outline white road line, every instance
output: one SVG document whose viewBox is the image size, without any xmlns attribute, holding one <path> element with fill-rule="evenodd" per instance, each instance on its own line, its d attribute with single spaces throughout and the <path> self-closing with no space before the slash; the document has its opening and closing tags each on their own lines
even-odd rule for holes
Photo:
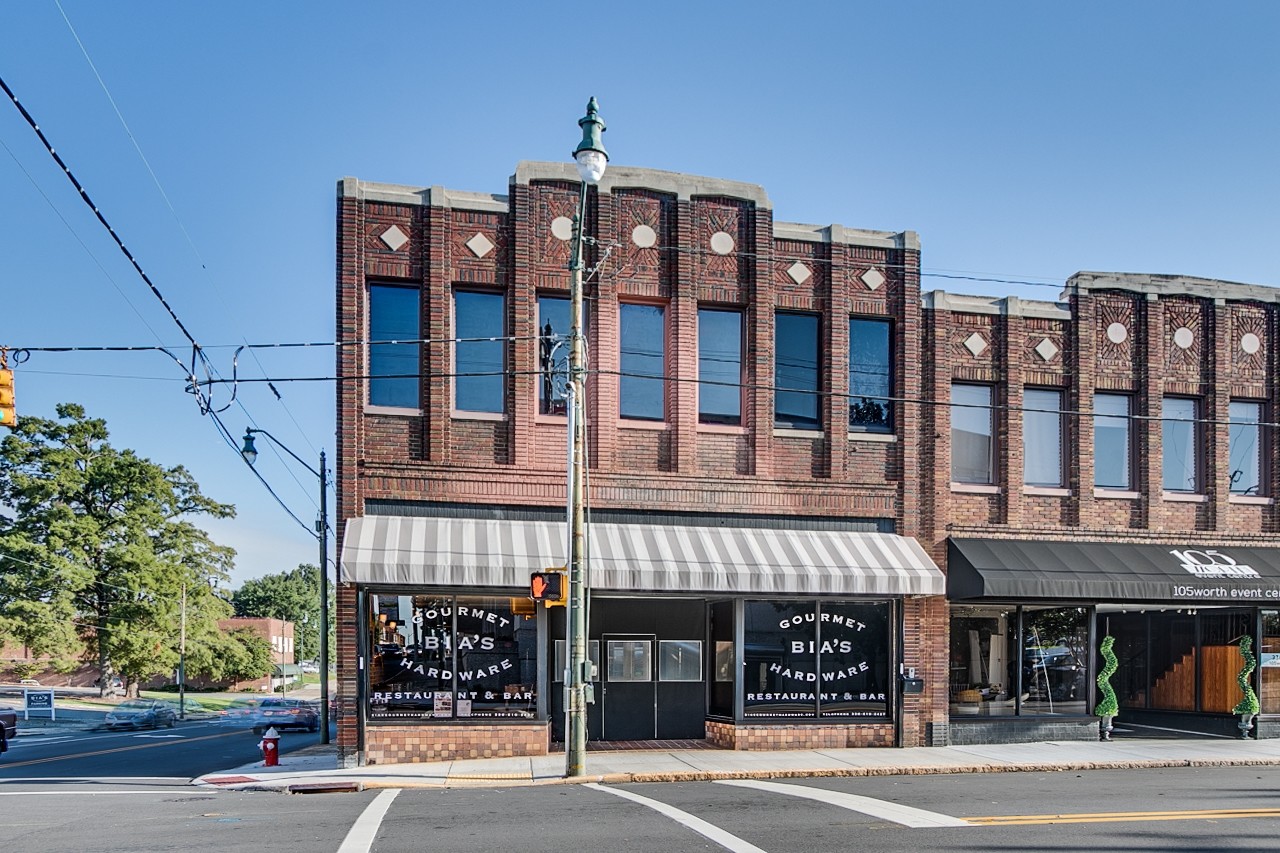
<svg viewBox="0 0 1280 853">
<path fill-rule="evenodd" d="M 628 799 L 653 809 L 727 849 L 736 853 L 765 853 L 767 852 L 703 820 L 670 805 L 623 790 L 588 782 L 585 787 L 610 793 L 623 798 Z"/>
<path fill-rule="evenodd" d="M 337 853 L 369 853 L 383 818 L 401 789 L 387 789 L 378 794 L 355 821 L 339 849 Z"/>
<path fill-rule="evenodd" d="M 164 789 L 160 790 L 99 791 L 91 790 L 68 791 L 64 790 L 54 791 L 24 791 L 18 792 L 0 791 L 0 796 L 40 796 L 63 795 L 100 796 L 142 794 L 159 794 L 170 795 L 174 794 L 174 789 Z"/>
<path fill-rule="evenodd" d="M 794 784 L 785 784 L 754 780 L 715 780 L 720 784 L 749 788 L 819 801 L 913 828 L 972 826 L 969 822 L 962 819 L 882 800 Z"/>
</svg>

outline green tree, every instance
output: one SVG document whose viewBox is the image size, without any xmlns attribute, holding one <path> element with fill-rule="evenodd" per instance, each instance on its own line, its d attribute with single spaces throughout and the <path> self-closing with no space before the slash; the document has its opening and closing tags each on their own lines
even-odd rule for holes
<svg viewBox="0 0 1280 853">
<path fill-rule="evenodd" d="M 283 619 L 295 623 L 296 660 L 315 660 L 319 657 L 320 579 L 315 565 L 301 564 L 292 570 L 245 581 L 233 595 L 232 602 L 236 616 Z M 333 652 L 333 627 L 331 619 L 329 644 L 330 660 Z M 332 590 L 330 596 L 330 613 L 334 612 Z"/>
<path fill-rule="evenodd" d="M 238 628 L 224 634 L 218 634 L 207 643 L 201 646 L 202 654 L 198 662 L 193 663 L 189 654 L 188 663 L 192 672 L 198 672 L 213 681 L 241 681 L 254 679 L 269 673 L 273 665 L 273 653 L 269 641 L 250 628 Z"/>
<path fill-rule="evenodd" d="M 104 695 L 114 674 L 122 675 L 132 696 L 140 680 L 173 670 L 178 660 L 179 628 L 184 587 L 189 639 L 216 632 L 216 621 L 230 609 L 216 594 L 212 585 L 227 578 L 235 551 L 215 543 L 191 519 L 204 515 L 219 518 L 234 517 L 234 507 L 207 499 L 183 466 L 164 467 L 127 450 L 112 448 L 104 420 L 87 417 L 82 405 L 59 404 L 55 420 L 25 416 L 0 446 L 0 640 L 11 639 L 65 663 L 87 652 L 98 663 Z"/>
</svg>

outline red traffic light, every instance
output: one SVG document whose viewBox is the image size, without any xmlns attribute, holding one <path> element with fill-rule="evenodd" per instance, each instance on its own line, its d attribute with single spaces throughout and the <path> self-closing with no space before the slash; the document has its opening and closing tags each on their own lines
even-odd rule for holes
<svg viewBox="0 0 1280 853">
<path fill-rule="evenodd" d="M 530 588 L 530 597 L 535 601 L 541 601 L 548 604 L 565 602 L 564 573 L 555 571 L 531 573 Z"/>
</svg>

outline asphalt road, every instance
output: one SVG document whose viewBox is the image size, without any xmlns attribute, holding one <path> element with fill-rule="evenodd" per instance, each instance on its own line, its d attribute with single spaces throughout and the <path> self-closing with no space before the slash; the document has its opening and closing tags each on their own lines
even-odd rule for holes
<svg viewBox="0 0 1280 853">
<path fill-rule="evenodd" d="M 0 758 L 0 786 L 9 780 L 114 779 L 130 777 L 147 777 L 188 780 L 202 774 L 231 768 L 261 760 L 260 738 L 250 730 L 201 721 L 180 722 L 172 729 L 114 732 L 77 731 L 69 728 L 24 728 L 20 720 L 20 736 Z M 281 753 L 318 743 L 320 734 L 284 732 L 281 741 Z"/>
<path fill-rule="evenodd" d="M 731 784 L 710 782 L 606 786 L 558 785 L 503 789 L 389 790 L 347 794 L 292 795 L 195 789 L 171 782 L 120 779 L 52 784 L 0 782 L 0 834 L 6 849 L 53 851 L 156 851 L 396 853 L 425 850 L 441 851 L 547 853 L 606 850 L 615 853 L 729 850 L 739 853 L 816 853 L 820 851 L 1043 851 L 1047 853 L 1110 851 L 1270 851 L 1280 849 L 1280 797 L 1271 768 L 1183 768 L 1160 770 L 805 779 Z"/>
</svg>

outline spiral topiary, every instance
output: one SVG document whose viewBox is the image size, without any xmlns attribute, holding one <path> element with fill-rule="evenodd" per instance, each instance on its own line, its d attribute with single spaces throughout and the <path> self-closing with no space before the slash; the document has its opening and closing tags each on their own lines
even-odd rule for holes
<svg viewBox="0 0 1280 853">
<path fill-rule="evenodd" d="M 1249 677 L 1253 672 L 1256 666 L 1256 659 L 1252 651 L 1252 637 L 1247 635 L 1240 638 L 1239 648 L 1240 654 L 1245 663 L 1237 677 L 1237 682 L 1245 696 L 1233 709 L 1233 713 L 1241 715 L 1256 715 L 1259 711 L 1259 701 L 1252 687 Z"/>
<path fill-rule="evenodd" d="M 1110 683 L 1110 677 L 1118 670 L 1118 660 L 1112 649 L 1116 639 L 1112 636 L 1108 635 L 1101 640 L 1100 651 L 1105 664 L 1095 680 L 1103 696 L 1095 708 L 1095 715 L 1102 717 L 1112 717 L 1118 715 L 1118 702 L 1115 692 Z"/>
</svg>

